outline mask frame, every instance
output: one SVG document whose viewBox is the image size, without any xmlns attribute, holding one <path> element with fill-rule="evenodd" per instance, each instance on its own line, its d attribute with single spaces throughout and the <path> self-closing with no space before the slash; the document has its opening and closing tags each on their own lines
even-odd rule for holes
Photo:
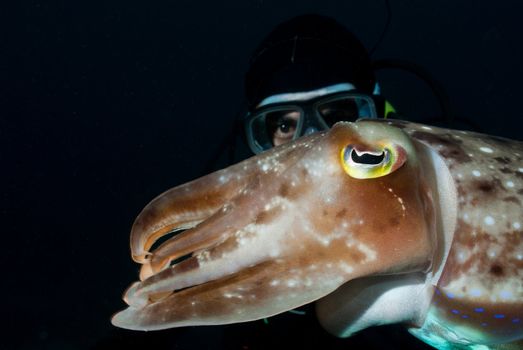
<svg viewBox="0 0 523 350">
<path fill-rule="evenodd" d="M 273 103 L 256 108 L 253 112 L 247 113 L 244 121 L 244 125 L 248 143 L 251 150 L 257 154 L 274 147 L 274 135 L 267 130 L 270 123 L 269 118 L 277 113 L 283 114 L 292 112 L 300 114 L 296 121 L 295 130 L 291 140 L 287 141 L 292 141 L 302 136 L 310 134 L 317 131 L 326 130 L 339 121 L 355 121 L 361 118 L 378 118 L 378 114 L 376 104 L 375 97 L 352 90 L 343 92 L 319 96 L 308 100 L 292 101 L 286 101 L 277 103 Z M 357 106 L 356 114 L 349 120 L 349 118 L 339 118 L 332 120 L 324 120 L 328 115 L 322 115 L 321 111 L 321 107 L 327 107 L 336 103 L 349 101 L 352 102 Z"/>
</svg>

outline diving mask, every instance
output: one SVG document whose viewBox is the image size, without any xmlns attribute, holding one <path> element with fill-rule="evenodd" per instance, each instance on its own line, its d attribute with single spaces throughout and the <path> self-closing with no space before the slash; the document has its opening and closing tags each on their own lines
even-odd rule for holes
<svg viewBox="0 0 523 350">
<path fill-rule="evenodd" d="M 340 121 L 354 121 L 360 118 L 377 118 L 375 103 L 370 96 L 353 92 L 342 91 L 337 93 L 317 96 L 309 99 L 302 98 L 294 101 L 282 101 L 271 97 L 265 100 L 251 113 L 247 117 L 245 125 L 249 145 L 252 151 L 257 154 L 263 151 L 315 132 L 328 129 Z"/>
</svg>

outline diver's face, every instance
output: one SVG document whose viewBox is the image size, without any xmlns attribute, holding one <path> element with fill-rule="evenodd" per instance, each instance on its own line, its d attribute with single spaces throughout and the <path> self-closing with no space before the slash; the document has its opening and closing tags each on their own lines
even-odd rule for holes
<svg viewBox="0 0 523 350">
<path fill-rule="evenodd" d="M 277 146 L 292 141 L 295 137 L 300 117 L 300 111 L 284 110 L 283 111 L 273 112 L 266 116 L 267 130 L 268 135 L 271 135 L 272 145 Z M 333 103 L 332 102 L 324 106 L 319 106 L 318 110 L 319 116 L 329 128 L 339 121 L 355 121 L 358 116 L 358 111 L 354 102 L 349 100 L 341 100 Z M 317 131 L 322 130 L 322 126 L 308 129 Z"/>
<path fill-rule="evenodd" d="M 267 127 L 269 135 L 271 135 L 273 145 L 276 146 L 292 141 L 293 138 L 296 132 L 298 121 L 300 117 L 300 113 L 297 111 L 283 111 L 280 113 L 275 113 L 271 114 L 270 118 L 267 118 Z"/>
</svg>

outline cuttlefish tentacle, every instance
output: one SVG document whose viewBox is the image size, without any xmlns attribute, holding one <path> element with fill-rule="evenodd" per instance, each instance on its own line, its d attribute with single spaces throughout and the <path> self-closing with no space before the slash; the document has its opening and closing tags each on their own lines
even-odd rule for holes
<svg viewBox="0 0 523 350">
<path fill-rule="evenodd" d="M 124 298 L 130 305 L 128 309 L 116 315 L 112 322 L 128 329 L 159 329 L 184 325 L 226 323 L 258 319 L 291 309 L 325 296 L 349 280 L 368 274 L 426 268 L 430 263 L 433 253 L 433 216 L 428 201 L 429 196 L 419 194 L 428 191 L 422 178 L 422 172 L 414 158 L 407 162 L 388 176 L 367 181 L 349 177 L 339 163 L 341 150 L 348 145 L 359 145 L 357 149 L 374 149 L 388 131 L 387 127 L 375 128 L 375 136 L 370 140 L 362 138 L 358 129 L 339 126 L 328 133 L 318 134 L 272 150 L 235 167 L 237 175 L 244 165 L 248 170 L 237 181 L 242 184 L 233 195 L 223 196 L 223 202 L 215 205 L 227 209 L 215 213 L 202 223 L 165 243 L 152 253 L 152 262 L 158 254 L 158 263 L 152 270 L 153 274 L 130 288 Z M 174 199 L 173 193 L 184 193 L 183 202 L 192 207 L 199 205 L 200 195 L 213 190 L 217 174 L 199 180 L 194 204 L 185 190 L 175 189 L 166 193 L 169 201 Z M 411 152 L 413 147 L 406 135 L 397 130 L 398 143 L 390 146 Z M 160 196 L 143 211 L 163 212 L 166 200 Z M 187 254 L 193 254 L 189 258 L 169 267 L 165 262 Z M 171 207 L 168 217 L 176 217 L 180 207 Z M 366 221 L 369 213 L 379 216 L 378 220 Z M 376 207 L 374 202 L 391 204 L 382 208 Z M 155 230 L 146 230 L 148 237 L 156 236 Z M 177 227 L 169 223 L 171 231 Z"/>
</svg>

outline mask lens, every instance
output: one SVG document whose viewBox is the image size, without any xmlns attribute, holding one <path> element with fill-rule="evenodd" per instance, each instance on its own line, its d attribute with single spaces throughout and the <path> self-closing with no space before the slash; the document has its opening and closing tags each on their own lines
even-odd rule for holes
<svg viewBox="0 0 523 350">
<path fill-rule="evenodd" d="M 301 113 L 297 108 L 291 107 L 283 107 L 259 113 L 252 118 L 250 124 L 252 138 L 251 142 L 261 151 L 280 145 L 293 140 L 298 131 L 298 125 L 300 121 Z"/>
<path fill-rule="evenodd" d="M 337 122 L 342 121 L 354 121 L 360 118 L 375 118 L 376 114 L 374 104 L 369 97 L 361 96 L 346 96 L 337 98 L 324 102 L 319 103 L 317 106 L 317 110 L 328 126 L 331 127 Z"/>
</svg>

